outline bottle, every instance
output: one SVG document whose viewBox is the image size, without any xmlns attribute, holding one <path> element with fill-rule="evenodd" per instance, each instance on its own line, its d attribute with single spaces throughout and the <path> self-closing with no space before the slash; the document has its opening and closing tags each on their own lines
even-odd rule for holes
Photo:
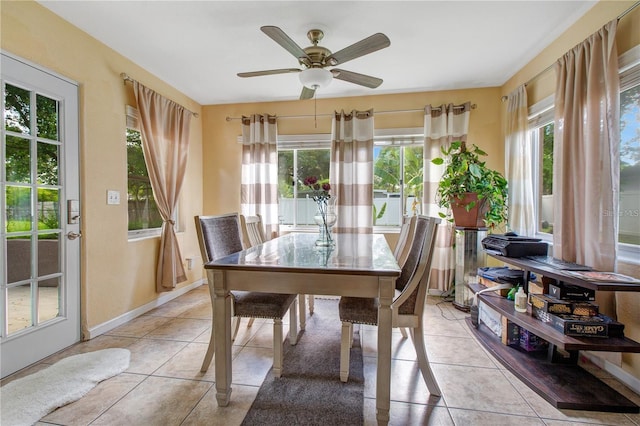
<svg viewBox="0 0 640 426">
<path fill-rule="evenodd" d="M 517 292 L 515 295 L 515 299 L 514 306 L 516 311 L 521 312 L 527 312 L 527 294 L 524 292 L 522 287 L 519 287 Z"/>
</svg>

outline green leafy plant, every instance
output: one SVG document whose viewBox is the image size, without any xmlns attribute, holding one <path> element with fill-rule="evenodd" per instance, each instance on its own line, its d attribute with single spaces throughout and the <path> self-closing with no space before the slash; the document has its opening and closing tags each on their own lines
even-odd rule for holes
<svg viewBox="0 0 640 426">
<path fill-rule="evenodd" d="M 373 204 L 373 225 L 375 226 L 378 219 L 381 219 L 384 215 L 386 211 L 387 203 L 385 202 L 381 207 L 380 212 L 377 212 L 377 208 L 375 204 Z"/>
<path fill-rule="evenodd" d="M 507 202 L 508 189 L 506 179 L 499 172 L 489 169 L 479 157 L 488 155 L 474 144 L 472 149 L 467 149 L 466 144 L 460 141 L 451 142 L 450 147 L 442 147 L 441 151 L 444 156 L 432 159 L 432 163 L 438 165 L 445 165 L 445 171 L 439 183 L 436 195 L 436 201 L 439 206 L 450 210 L 453 203 L 458 202 L 464 198 L 468 192 L 477 194 L 478 202 L 471 202 L 465 205 L 465 209 L 469 211 L 478 204 L 483 204 L 486 212 L 483 218 L 487 227 L 492 228 L 507 222 L 508 207 Z M 441 217 L 453 222 L 452 218 L 440 212 Z"/>
</svg>

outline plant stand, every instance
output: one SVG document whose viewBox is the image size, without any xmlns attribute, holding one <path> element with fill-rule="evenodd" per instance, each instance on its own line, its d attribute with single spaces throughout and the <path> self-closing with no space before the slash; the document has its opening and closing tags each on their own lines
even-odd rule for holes
<svg viewBox="0 0 640 426">
<path fill-rule="evenodd" d="M 486 255 L 483 249 L 481 242 L 487 235 L 487 228 L 475 228 L 455 227 L 455 282 L 455 298 L 453 306 L 461 311 L 468 312 L 472 304 L 473 293 L 469 289 L 467 284 L 472 283 L 477 283 L 478 279 L 477 274 L 477 268 L 485 266 L 486 260 Z"/>
</svg>

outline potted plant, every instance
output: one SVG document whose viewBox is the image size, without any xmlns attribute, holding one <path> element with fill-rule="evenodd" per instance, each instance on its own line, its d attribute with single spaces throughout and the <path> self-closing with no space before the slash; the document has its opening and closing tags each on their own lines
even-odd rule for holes
<svg viewBox="0 0 640 426">
<path fill-rule="evenodd" d="M 433 164 L 446 166 L 436 193 L 436 201 L 439 206 L 452 210 L 453 219 L 440 212 L 440 216 L 460 227 L 471 228 L 487 227 L 492 228 L 507 221 L 507 181 L 499 172 L 489 169 L 479 157 L 488 155 L 474 144 L 472 149 L 467 149 L 466 144 L 460 140 L 451 143 L 449 147 L 442 147 L 441 151 L 444 157 L 431 159 Z"/>
</svg>

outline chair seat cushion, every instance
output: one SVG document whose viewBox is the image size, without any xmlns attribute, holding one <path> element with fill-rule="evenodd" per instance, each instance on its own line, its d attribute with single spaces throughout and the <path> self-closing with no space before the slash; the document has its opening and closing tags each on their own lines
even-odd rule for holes
<svg viewBox="0 0 640 426">
<path fill-rule="evenodd" d="M 378 310 L 379 302 L 377 298 L 342 297 L 341 298 L 339 304 L 339 316 L 341 321 L 345 322 L 361 324 L 377 325 L 378 319 Z"/>
<path fill-rule="evenodd" d="M 262 318 L 277 319 L 282 319 L 291 305 L 298 295 L 270 293 L 239 291 L 232 291 L 234 302 L 234 315 L 240 317 Z"/>
</svg>

